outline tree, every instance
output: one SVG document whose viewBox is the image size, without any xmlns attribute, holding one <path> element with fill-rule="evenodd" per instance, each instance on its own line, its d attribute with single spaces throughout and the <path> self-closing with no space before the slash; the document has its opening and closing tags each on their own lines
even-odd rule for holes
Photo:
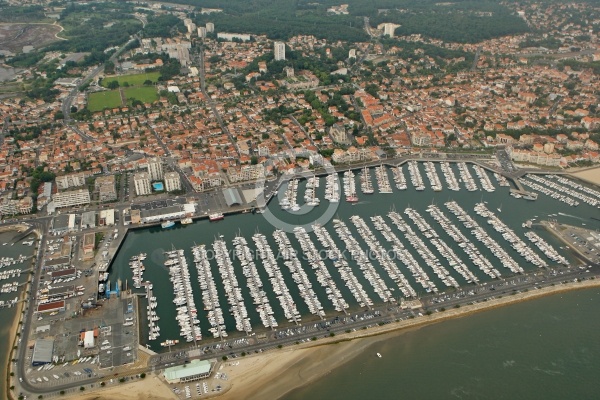
<svg viewBox="0 0 600 400">
<path fill-rule="evenodd" d="M 114 74 L 115 72 L 115 66 L 113 62 L 109 60 L 110 61 L 106 61 L 104 65 L 104 72 L 108 74 Z"/>
<path fill-rule="evenodd" d="M 254 155 L 251 158 L 251 164 L 254 165 L 258 164 L 258 157 Z"/>
<path fill-rule="evenodd" d="M 110 82 L 109 82 L 107 86 L 110 89 L 115 89 L 119 88 L 120 85 L 119 85 L 118 81 L 114 80 Z"/>
</svg>

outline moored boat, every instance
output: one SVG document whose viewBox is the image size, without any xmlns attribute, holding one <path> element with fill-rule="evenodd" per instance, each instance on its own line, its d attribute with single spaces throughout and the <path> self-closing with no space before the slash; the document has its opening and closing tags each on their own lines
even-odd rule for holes
<svg viewBox="0 0 600 400">
<path fill-rule="evenodd" d="M 214 213 L 209 215 L 209 221 L 211 221 L 211 222 L 220 220 L 224 219 L 224 215 L 221 213 Z"/>
<path fill-rule="evenodd" d="M 166 221 L 160 224 L 163 229 L 167 229 L 173 227 L 175 224 L 175 222 L 171 221 Z"/>
</svg>

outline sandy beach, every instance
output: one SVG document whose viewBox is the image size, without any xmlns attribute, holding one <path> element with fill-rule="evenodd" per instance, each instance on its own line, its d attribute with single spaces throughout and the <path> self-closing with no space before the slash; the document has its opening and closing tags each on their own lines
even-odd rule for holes
<svg viewBox="0 0 600 400">
<path fill-rule="evenodd" d="M 350 360 L 370 346 L 380 341 L 402 334 L 410 329 L 417 329 L 423 326 L 496 308 L 566 291 L 600 286 L 600 280 L 596 279 L 575 283 L 575 282 L 507 296 L 489 301 L 436 313 L 426 316 L 342 335 L 275 351 L 262 355 L 253 355 L 224 364 L 220 372 L 225 372 L 229 379 L 223 386 L 230 386 L 217 398 L 230 400 L 241 399 L 277 399 L 296 388 L 303 386 L 327 374 L 337 367 Z"/>
<path fill-rule="evenodd" d="M 142 380 L 138 380 L 132 383 L 122 384 L 115 384 L 106 388 L 98 390 L 88 394 L 78 394 L 71 396 L 65 396 L 65 398 L 75 398 L 79 400 L 113 400 L 117 399 L 122 400 L 169 400 L 178 398 L 162 380 L 156 376 L 149 376 Z"/>
<path fill-rule="evenodd" d="M 20 325 L 18 324 L 21 314 L 22 316 L 23 303 L 19 303 L 19 305 L 11 323 L 11 327 L 9 339 L 10 347 L 12 348 L 15 342 L 17 333 Z M 7 353 L 6 359 L 0 361 L 3 362 L 5 375 L 4 376 L 8 384 L 5 386 L 8 388 L 13 384 L 11 380 L 10 373 L 12 366 L 10 359 L 14 357 L 13 354 L 14 349 Z"/>
<path fill-rule="evenodd" d="M 596 185 L 600 185 L 600 166 L 595 168 L 587 168 L 583 170 L 579 171 L 575 170 L 569 173 L 573 176 L 580 179 L 585 181 Z"/>
</svg>

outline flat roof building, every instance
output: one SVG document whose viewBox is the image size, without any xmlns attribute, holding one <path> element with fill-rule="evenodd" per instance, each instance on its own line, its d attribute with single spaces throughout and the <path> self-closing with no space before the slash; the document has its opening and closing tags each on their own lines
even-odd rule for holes
<svg viewBox="0 0 600 400">
<path fill-rule="evenodd" d="M 111 226 L 115 224 L 115 210 L 113 209 L 107 209 L 105 210 L 101 210 L 99 214 L 99 225 L 102 226 Z"/>
<path fill-rule="evenodd" d="M 76 269 L 74 268 L 70 268 L 62 270 L 56 271 L 51 272 L 51 277 L 52 279 L 63 278 L 67 278 L 76 276 Z"/>
<path fill-rule="evenodd" d="M 158 157 L 153 157 L 155 158 L 148 159 L 147 162 L 147 172 L 151 181 L 155 181 L 162 180 L 163 178 L 163 172 L 161 159 Z"/>
<path fill-rule="evenodd" d="M 164 174 L 164 176 L 165 188 L 167 192 L 173 192 L 171 191 L 181 190 L 181 180 L 179 174 L 176 172 L 169 172 Z"/>
<path fill-rule="evenodd" d="M 90 331 L 86 331 L 84 335 L 84 341 L 83 339 L 85 349 L 93 348 L 95 345 L 94 331 L 92 330 L 88 330 Z"/>
<path fill-rule="evenodd" d="M 59 208 L 79 206 L 85 204 L 89 204 L 91 200 L 89 191 L 86 189 L 79 189 L 79 190 L 64 192 L 53 195 L 54 208 Z"/>
<path fill-rule="evenodd" d="M 54 340 L 50 339 L 38 339 L 35 343 L 32 358 L 32 366 L 36 366 L 48 364 L 52 362 L 52 358 L 53 350 Z"/>
<path fill-rule="evenodd" d="M 93 233 L 86 233 L 83 237 L 82 244 L 82 248 L 85 255 L 93 253 L 93 251 L 95 247 L 95 234 Z"/>
<path fill-rule="evenodd" d="M 95 228 L 96 226 L 96 212 L 94 211 L 90 211 L 86 212 L 83 212 L 81 216 L 81 229 Z"/>
<path fill-rule="evenodd" d="M 75 229 L 75 214 L 63 214 L 57 216 L 53 219 L 52 226 L 52 231 L 55 233 L 60 234 L 76 230 Z"/>
<path fill-rule="evenodd" d="M 274 57 L 275 61 L 281 61 L 286 59 L 285 52 L 285 44 L 286 43 L 277 41 L 275 42 L 274 43 Z"/>
<path fill-rule="evenodd" d="M 64 190 L 72 187 L 85 186 L 85 174 L 82 172 L 76 172 L 78 173 L 72 173 L 67 175 L 57 176 L 55 180 L 58 190 Z"/>
<path fill-rule="evenodd" d="M 164 376 L 168 383 L 172 384 L 175 383 L 180 383 L 193 381 L 201 379 L 205 379 L 209 377 L 212 371 L 213 362 L 212 364 L 210 360 L 193 360 L 188 364 L 165 369 Z"/>
<path fill-rule="evenodd" d="M 75 286 L 73 285 L 66 285 L 68 286 L 54 287 L 48 290 L 47 295 L 50 298 L 67 296 L 73 294 L 75 290 Z"/>
<path fill-rule="evenodd" d="M 117 199 L 117 194 L 116 190 L 115 177 L 114 175 L 110 175 L 106 176 L 102 176 L 95 179 L 94 186 L 94 191 L 98 193 L 98 197 L 100 202 L 112 201 Z"/>
<path fill-rule="evenodd" d="M 165 207 L 152 209 L 148 210 L 141 210 L 140 212 L 141 222 L 145 223 L 156 222 L 165 219 L 181 218 L 185 216 L 185 211 L 182 205 L 174 205 Z"/>
<path fill-rule="evenodd" d="M 41 304 L 38 306 L 37 311 L 39 313 L 49 313 L 63 311 L 65 310 L 65 303 L 66 302 L 63 300 L 52 302 Z"/>
<path fill-rule="evenodd" d="M 54 269 L 56 268 L 65 266 L 70 264 L 70 257 L 66 256 L 67 257 L 58 257 L 53 259 L 49 259 L 44 262 L 44 269 Z"/>
<path fill-rule="evenodd" d="M 152 190 L 150 184 L 151 182 L 150 177 L 148 173 L 144 172 L 136 173 L 133 178 L 134 182 L 134 186 L 137 196 L 150 195 Z"/>
</svg>

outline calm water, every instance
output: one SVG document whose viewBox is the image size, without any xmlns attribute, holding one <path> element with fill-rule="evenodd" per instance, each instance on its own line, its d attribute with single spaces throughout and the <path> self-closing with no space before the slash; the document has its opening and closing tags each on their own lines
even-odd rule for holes
<svg viewBox="0 0 600 400">
<path fill-rule="evenodd" d="M 553 296 L 505 307 L 407 332 L 373 345 L 357 357 L 313 384 L 288 394 L 282 400 L 321 399 L 477 399 L 596 399 L 600 390 L 600 343 L 597 339 L 600 322 L 598 311 L 600 304 L 600 289 L 588 289 Z M 384 358 L 377 358 L 375 352 L 380 352 Z"/>
<path fill-rule="evenodd" d="M 418 261 L 423 260 L 385 215 L 394 207 L 417 232 L 416 226 L 402 213 L 407 206 L 416 209 L 465 262 L 470 269 L 484 281 L 489 279 L 467 259 L 464 253 L 429 215 L 425 210 L 433 201 L 456 224 L 467 237 L 473 237 L 444 206 L 444 202 L 455 199 L 502 247 L 507 245 L 501 235 L 491 229 L 484 219 L 476 215 L 473 210 L 474 205 L 482 200 L 488 202 L 488 208 L 498 214 L 511 228 L 523 235 L 522 223 L 533 217 L 541 219 L 560 212 L 567 214 L 554 217 L 563 222 L 578 225 L 585 221 L 588 227 L 600 228 L 600 222 L 589 219 L 597 210 L 584 204 L 577 207 L 571 207 L 542 195 L 534 203 L 509 196 L 509 187 L 499 187 L 491 175 L 496 191 L 490 194 L 484 191 L 468 192 L 464 188 L 458 192 L 445 190 L 436 193 L 431 190 L 421 164 L 421 170 L 427 189 L 421 192 L 415 191 L 412 187 L 406 165 L 404 168 L 409 188 L 403 192 L 395 189 L 393 194 L 358 195 L 361 201 L 355 205 L 341 201 L 330 217 L 342 219 L 353 233 L 354 237 L 361 242 L 360 236 L 349 219 L 353 215 L 360 215 L 378 238 L 386 249 L 392 249 L 371 223 L 369 216 L 381 215 Z M 212 243 L 222 235 L 230 251 L 234 249 L 231 240 L 239 234 L 245 237 L 251 250 L 255 249 L 251 236 L 258 231 L 265 235 L 277 256 L 277 246 L 272 237 L 272 219 L 265 214 L 242 214 L 227 217 L 222 221 L 213 224 L 205 220 L 167 230 L 157 227 L 130 232 L 112 265 L 110 278 L 113 289 L 118 279 L 131 281 L 131 271 L 127 263 L 132 256 L 144 252 L 149 256 L 144 262 L 146 269 L 143 279 L 152 281 L 158 302 L 157 313 L 160 317 L 161 336 L 149 345 L 155 350 L 161 350 L 159 343 L 167 339 L 179 339 L 179 328 L 172 317 L 177 313 L 173 301 L 173 288 L 169 280 L 168 270 L 164 266 L 164 251 L 174 248 L 184 249 L 188 262 L 195 299 L 204 338 L 211 339 L 208 321 L 204 315 L 201 294 L 197 283 L 197 275 L 190 248 L 195 244 L 205 244 L 208 249 L 212 249 Z M 305 215 L 293 215 L 281 209 L 275 198 L 268 207 L 274 216 L 290 225 L 308 224 L 328 212 L 328 202 L 323 200 L 321 205 Z M 236 274 L 255 331 L 264 329 L 253 304 L 239 260 L 233 260 Z M 238 334 L 220 281 L 217 263 L 212 259 L 211 266 L 217 285 L 228 333 L 232 336 Z M 280 327 L 287 322 L 260 260 L 256 266 Z M 287 267 L 279 259 L 281 271 L 304 321 L 311 317 Z M 338 315 L 317 280 L 314 272 L 308 263 L 300 260 L 328 316 Z M 326 260 L 327 268 L 353 311 L 359 307 L 330 261 Z M 451 268 L 446 261 L 427 240 L 419 234 L 446 268 L 459 283 L 466 285 L 466 281 Z M 372 300 L 382 303 L 358 268 L 354 268 L 356 276 Z M 346 249 L 327 218 L 322 222 L 340 249 Z M 528 271 L 535 270 L 516 251 L 508 247 L 507 252 Z M 396 295 L 400 292 L 380 265 L 374 260 L 373 265 L 390 288 L 396 287 Z M 397 264 L 415 290 L 425 293 L 403 264 Z M 472 239 L 477 248 L 493 263 L 499 262 L 486 247 Z M 445 288 L 427 264 L 422 266 L 441 291 Z M 558 249 L 561 244 L 543 230 L 536 232 Z M 301 181 L 297 203 L 303 204 L 305 181 Z M 326 181 L 322 177 L 317 196 L 323 199 Z M 504 277 L 510 276 L 510 271 L 499 264 L 498 269 Z M 293 234 L 287 234 L 291 242 L 298 250 L 299 245 Z M 320 249 L 317 238 L 311 233 L 312 242 Z M 446 185 L 441 170 L 437 164 L 438 175 Z M 373 170 L 371 176 L 376 190 L 375 175 Z M 358 174 L 356 180 L 358 191 L 360 187 Z M 143 344 L 147 337 L 145 333 L 141 339 Z M 471 168 L 471 175 L 479 182 Z M 353 261 L 349 260 L 351 266 L 356 267 Z M 389 171 L 389 178 L 392 183 L 392 175 Z M 499 215 L 496 208 L 502 208 Z M 368 247 L 361 243 L 363 250 Z M 459 177 L 456 165 L 455 174 Z"/>
<path fill-rule="evenodd" d="M 5 344 L 0 347 L 0 378 L 0 393 L 5 393 L 5 385 L 6 369 L 8 365 L 8 358 L 10 349 L 7 345 L 9 342 L 10 332 L 12 325 L 8 322 L 12 322 L 17 312 L 17 307 L 0 309 L 0 338 L 0 343 Z M 2 243 L 9 242 L 16 234 L 16 232 L 10 232 L 6 233 L 0 233 L 0 257 L 11 257 L 16 258 L 21 254 L 29 256 L 33 253 L 34 247 L 25 246 L 18 243 L 13 246 L 7 245 L 2 247 Z M 31 261 L 30 258 L 23 263 L 9 266 L 3 268 L 4 270 L 17 268 L 24 269 L 29 268 Z M 23 273 L 20 277 L 2 281 L 0 281 L 0 285 L 17 280 L 23 284 L 27 279 L 27 274 Z M 15 292 L 8 294 L 4 294 L 0 293 L 0 299 L 5 301 L 13 299 L 18 296 L 20 292 Z M 31 240 L 34 236 L 32 235 L 24 240 Z"/>
</svg>

